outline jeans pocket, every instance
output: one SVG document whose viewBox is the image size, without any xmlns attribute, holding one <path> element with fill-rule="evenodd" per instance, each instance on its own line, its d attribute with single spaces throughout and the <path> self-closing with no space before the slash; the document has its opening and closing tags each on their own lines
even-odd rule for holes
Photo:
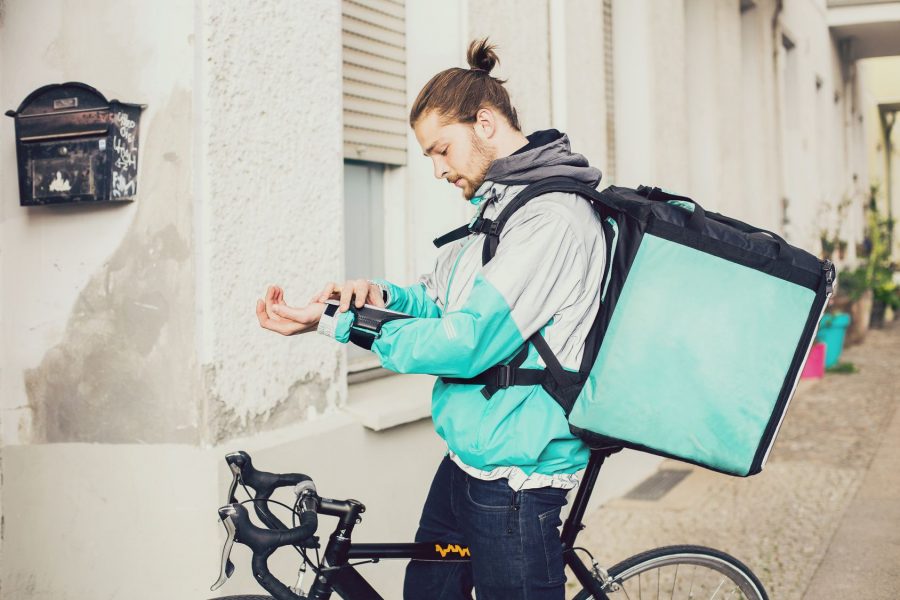
<svg viewBox="0 0 900 600">
<path fill-rule="evenodd" d="M 562 523 L 560 517 L 561 507 L 556 507 L 542 513 L 538 516 L 547 566 L 547 583 L 552 585 L 565 581 L 563 553 L 559 527 Z"/>
<path fill-rule="evenodd" d="M 511 511 L 515 503 L 515 492 L 510 488 L 505 479 L 485 481 L 466 475 L 466 492 L 467 498 L 472 505 L 478 509 L 488 511 Z"/>
</svg>

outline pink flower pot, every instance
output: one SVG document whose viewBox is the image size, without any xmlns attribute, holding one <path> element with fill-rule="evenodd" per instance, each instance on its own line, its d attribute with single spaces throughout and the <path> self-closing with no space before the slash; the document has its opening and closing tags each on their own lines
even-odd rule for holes
<svg viewBox="0 0 900 600">
<path fill-rule="evenodd" d="M 814 379 L 823 378 L 825 371 L 825 366 L 826 344 L 821 343 L 815 343 L 811 349 L 803 370 L 801 374 L 801 378 L 806 379 Z"/>
</svg>

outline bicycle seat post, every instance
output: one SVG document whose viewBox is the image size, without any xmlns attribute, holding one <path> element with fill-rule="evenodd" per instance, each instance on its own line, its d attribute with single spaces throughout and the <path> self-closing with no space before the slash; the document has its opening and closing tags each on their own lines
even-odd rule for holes
<svg viewBox="0 0 900 600">
<path fill-rule="evenodd" d="M 590 459 L 584 472 L 568 517 L 564 523 L 561 535 L 564 551 L 571 549 L 580 530 L 584 528 L 582 521 L 592 492 L 602 465 L 608 456 L 621 450 L 621 447 L 600 447 L 591 449 Z"/>
</svg>

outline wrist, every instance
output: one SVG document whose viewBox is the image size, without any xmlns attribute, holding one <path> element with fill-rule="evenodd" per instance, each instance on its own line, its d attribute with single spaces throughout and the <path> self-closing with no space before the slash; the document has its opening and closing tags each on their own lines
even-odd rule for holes
<svg viewBox="0 0 900 600">
<path fill-rule="evenodd" d="M 338 303 L 334 301 L 328 301 L 316 327 L 317 333 L 330 337 L 342 343 L 348 343 L 350 336 L 350 331 L 355 319 L 355 315 L 354 311 L 338 312 Z"/>
<path fill-rule="evenodd" d="M 390 304 L 391 298 L 390 290 L 389 285 L 387 282 L 380 280 L 368 280 L 369 284 L 377 287 L 380 292 L 383 303 L 386 308 Z"/>
</svg>

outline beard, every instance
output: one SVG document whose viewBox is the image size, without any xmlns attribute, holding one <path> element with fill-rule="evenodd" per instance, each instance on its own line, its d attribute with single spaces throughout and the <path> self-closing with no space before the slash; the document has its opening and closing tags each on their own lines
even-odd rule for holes
<svg viewBox="0 0 900 600">
<path fill-rule="evenodd" d="M 496 159 L 495 154 L 491 150 L 481 139 L 477 137 L 474 132 L 471 132 L 472 156 L 466 169 L 466 173 L 460 173 L 458 176 L 464 180 L 463 193 L 466 200 L 471 200 L 478 189 L 484 182 L 488 170 L 491 164 Z"/>
</svg>

